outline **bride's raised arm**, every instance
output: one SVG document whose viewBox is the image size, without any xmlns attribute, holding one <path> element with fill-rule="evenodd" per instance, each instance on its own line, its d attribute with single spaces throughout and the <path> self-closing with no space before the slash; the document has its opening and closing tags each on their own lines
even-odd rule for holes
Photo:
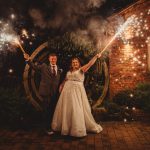
<svg viewBox="0 0 150 150">
<path fill-rule="evenodd" d="M 81 69 L 84 73 L 87 72 L 90 67 L 96 62 L 97 58 L 100 58 L 101 57 L 101 53 L 97 54 L 88 62 L 88 63 L 81 67 Z"/>
</svg>

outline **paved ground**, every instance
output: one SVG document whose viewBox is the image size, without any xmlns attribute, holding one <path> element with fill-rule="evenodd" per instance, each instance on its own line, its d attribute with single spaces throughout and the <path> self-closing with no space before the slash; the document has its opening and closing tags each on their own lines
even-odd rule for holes
<svg viewBox="0 0 150 150">
<path fill-rule="evenodd" d="M 99 134 L 91 134 L 89 133 L 87 137 L 82 138 L 78 138 L 64 137 L 58 134 L 54 136 L 48 136 L 40 129 L 36 129 L 27 131 L 23 130 L 17 130 L 15 131 L 0 129 L 0 150 L 60 150 L 113 150 L 150 150 L 150 123 L 134 122 L 125 123 L 121 122 L 102 122 L 101 125 L 102 125 L 104 130 Z"/>
</svg>

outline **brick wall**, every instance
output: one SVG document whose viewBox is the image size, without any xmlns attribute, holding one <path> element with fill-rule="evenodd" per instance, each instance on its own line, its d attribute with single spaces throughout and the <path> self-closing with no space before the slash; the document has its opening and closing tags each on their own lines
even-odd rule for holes
<svg viewBox="0 0 150 150">
<path fill-rule="evenodd" d="M 119 15 L 123 17 L 126 21 L 129 16 L 135 15 L 137 21 L 135 25 L 134 24 L 134 29 L 130 29 L 126 30 L 123 36 L 126 38 L 122 39 L 116 39 L 112 45 L 110 55 L 109 53 L 110 62 L 109 66 L 110 78 L 110 82 L 109 91 L 111 99 L 118 92 L 127 88 L 134 88 L 137 84 L 138 83 L 150 81 L 150 78 L 148 68 L 148 63 L 150 60 L 148 52 L 148 46 L 150 43 L 150 1 L 146 0 L 140 0 L 138 2 L 109 18 L 110 21 L 114 19 Z"/>
</svg>

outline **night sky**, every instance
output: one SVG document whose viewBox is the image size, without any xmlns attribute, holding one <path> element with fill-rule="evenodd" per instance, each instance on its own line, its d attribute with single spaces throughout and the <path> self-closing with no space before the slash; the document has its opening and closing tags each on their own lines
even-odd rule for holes
<svg viewBox="0 0 150 150">
<path fill-rule="evenodd" d="M 19 35 L 21 35 L 23 30 L 28 31 L 29 38 L 23 38 L 23 46 L 30 55 L 35 48 L 36 48 L 50 37 L 53 37 L 57 35 L 61 35 L 66 32 L 70 32 L 75 31 L 78 29 L 83 29 L 87 27 L 87 23 L 92 17 L 99 16 L 105 19 L 106 18 L 114 13 L 119 11 L 138 0 L 0 0 L 0 27 L 2 28 L 1 24 L 4 22 L 6 23 L 10 23 L 14 31 Z M 6 72 L 8 72 L 9 68 L 15 68 L 16 76 L 21 76 L 25 65 L 23 57 L 20 52 L 18 53 L 4 53 L 5 49 L 0 52 L 0 74 L 5 75 Z"/>
</svg>

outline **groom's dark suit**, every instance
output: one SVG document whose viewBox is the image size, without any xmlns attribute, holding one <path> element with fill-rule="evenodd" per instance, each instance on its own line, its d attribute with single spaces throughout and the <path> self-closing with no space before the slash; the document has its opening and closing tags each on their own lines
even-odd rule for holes
<svg viewBox="0 0 150 150">
<path fill-rule="evenodd" d="M 48 65 L 44 63 L 40 65 L 37 65 L 32 62 L 33 61 L 28 61 L 28 63 L 33 69 L 41 72 L 41 79 L 39 89 L 39 93 L 40 95 L 43 99 L 44 114 L 45 114 L 44 116 L 46 124 L 46 128 L 49 129 L 51 125 L 51 123 L 55 108 L 58 98 L 59 90 L 58 92 L 60 82 L 60 78 L 62 71 L 62 70 L 57 67 L 57 71 L 56 69 L 57 74 L 54 74 L 52 70 L 51 65 Z"/>
</svg>

